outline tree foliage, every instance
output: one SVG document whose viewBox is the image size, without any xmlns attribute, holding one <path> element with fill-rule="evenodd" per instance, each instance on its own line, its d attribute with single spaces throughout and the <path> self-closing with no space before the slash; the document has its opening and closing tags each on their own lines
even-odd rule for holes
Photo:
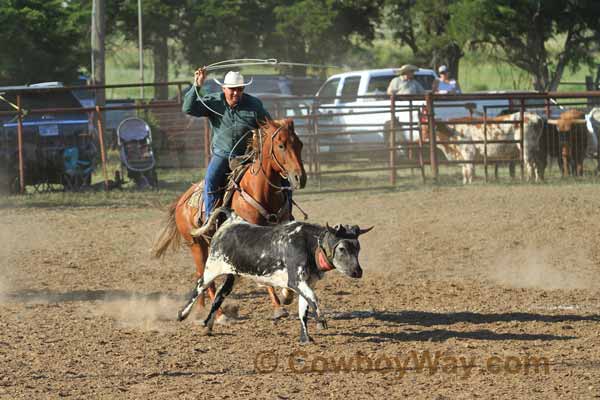
<svg viewBox="0 0 600 400">
<path fill-rule="evenodd" d="M 566 68 L 577 69 L 580 64 L 593 64 L 592 50 L 600 38 L 600 2 L 595 0 L 546 1 L 538 0 L 460 0 L 449 9 L 453 15 L 451 29 L 453 36 L 460 41 L 468 42 L 474 47 L 490 50 L 492 55 L 529 73 L 532 77 L 534 89 L 539 91 L 556 90 Z M 557 49 L 552 49 L 552 44 L 558 44 Z"/>
<path fill-rule="evenodd" d="M 169 53 L 169 39 L 173 38 L 176 42 L 179 37 L 179 25 L 181 17 L 185 10 L 186 0 L 143 0 L 141 4 L 142 24 L 142 44 L 145 49 L 151 49 L 154 63 L 154 82 L 168 82 L 169 61 L 173 52 Z M 113 0 L 112 10 L 118 10 L 113 20 L 116 24 L 116 29 L 130 41 L 137 43 L 139 26 L 138 17 L 138 0 Z M 155 98 L 164 99 L 168 97 L 168 87 L 164 86 L 156 87 Z"/>
<path fill-rule="evenodd" d="M 448 65 L 453 73 L 457 74 L 460 58 L 464 55 L 461 44 L 449 31 L 450 20 L 453 18 L 448 8 L 457 0 L 388 0 L 387 5 L 388 14 L 386 19 L 395 39 L 409 47 L 414 55 L 414 62 L 423 65 L 435 67 L 444 64 Z"/>
<path fill-rule="evenodd" d="M 253 57 L 267 57 L 296 62 L 313 63 L 335 62 L 349 49 L 354 35 L 369 40 L 373 38 L 376 24 L 379 18 L 379 6 L 382 1 L 350 0 L 207 0 L 200 2 L 192 2 L 184 18 L 185 22 L 182 28 L 185 52 L 190 63 L 197 65 L 230 58 Z"/>
<path fill-rule="evenodd" d="M 1 0 L 0 5 L 0 46 L 2 53 L 0 60 L 0 82 L 4 85 L 12 85 L 56 80 L 70 82 L 76 80 L 78 71 L 82 65 L 89 65 L 89 36 L 90 16 L 89 9 L 82 8 L 80 2 L 61 0 Z"/>
</svg>

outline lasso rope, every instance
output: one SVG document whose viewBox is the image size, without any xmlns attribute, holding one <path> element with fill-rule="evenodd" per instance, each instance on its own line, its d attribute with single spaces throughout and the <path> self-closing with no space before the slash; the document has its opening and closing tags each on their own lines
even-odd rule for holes
<svg viewBox="0 0 600 400">
<path fill-rule="evenodd" d="M 204 71 L 212 71 L 225 69 L 229 69 L 235 67 L 241 67 L 261 65 L 277 65 L 302 66 L 328 68 L 338 68 L 340 67 L 328 65 L 314 64 L 287 62 L 281 62 L 274 58 L 263 59 L 245 58 L 239 59 L 230 59 L 216 62 L 204 67 Z M 210 111 L 217 115 L 223 117 L 223 115 L 209 107 L 202 99 L 195 81 L 194 82 L 194 89 L 198 100 Z"/>
</svg>

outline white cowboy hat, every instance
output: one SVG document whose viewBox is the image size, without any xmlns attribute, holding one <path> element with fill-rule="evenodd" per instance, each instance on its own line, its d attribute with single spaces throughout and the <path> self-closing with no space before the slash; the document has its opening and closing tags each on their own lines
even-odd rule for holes
<svg viewBox="0 0 600 400">
<path fill-rule="evenodd" d="M 406 64 L 402 66 L 401 66 L 397 72 L 399 75 L 403 75 L 407 73 L 408 72 L 413 72 L 418 70 L 420 68 L 416 66 L 411 64 Z"/>
<path fill-rule="evenodd" d="M 229 71 L 225 76 L 223 82 L 221 82 L 214 77 L 214 81 L 222 87 L 228 88 L 241 87 L 246 86 L 251 84 L 253 79 L 251 78 L 248 82 L 244 82 L 244 77 L 240 72 L 234 71 Z"/>
<path fill-rule="evenodd" d="M 438 73 L 443 73 L 448 72 L 448 69 L 446 65 L 441 65 L 438 69 Z"/>
</svg>

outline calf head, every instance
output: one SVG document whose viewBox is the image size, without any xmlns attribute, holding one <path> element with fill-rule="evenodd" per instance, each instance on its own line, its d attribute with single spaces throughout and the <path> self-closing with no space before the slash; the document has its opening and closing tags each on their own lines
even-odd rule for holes
<svg viewBox="0 0 600 400">
<path fill-rule="evenodd" d="M 366 229 L 361 229 L 356 225 L 352 226 L 348 225 L 337 225 L 333 228 L 327 225 L 327 230 L 323 238 L 321 244 L 328 262 L 336 269 L 353 278 L 362 278 L 362 269 L 359 262 L 358 257 L 360 246 L 358 239 L 359 235 L 369 232 L 373 227 Z"/>
</svg>

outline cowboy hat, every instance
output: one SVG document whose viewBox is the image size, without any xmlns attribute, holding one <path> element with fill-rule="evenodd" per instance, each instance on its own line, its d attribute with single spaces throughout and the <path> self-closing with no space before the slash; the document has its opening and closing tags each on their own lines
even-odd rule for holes
<svg viewBox="0 0 600 400">
<path fill-rule="evenodd" d="M 438 73 L 447 73 L 448 71 L 448 69 L 446 65 L 441 65 L 438 69 Z"/>
<path fill-rule="evenodd" d="M 407 73 L 408 72 L 413 72 L 418 70 L 420 68 L 416 66 L 411 64 L 406 64 L 402 66 L 401 66 L 397 72 L 399 75 L 403 75 Z"/>
<path fill-rule="evenodd" d="M 240 72 L 234 71 L 229 71 L 225 76 L 223 82 L 221 82 L 214 77 L 215 82 L 221 86 L 221 87 L 230 88 L 246 86 L 252 83 L 252 77 L 248 82 L 244 82 L 244 77 Z"/>
</svg>

